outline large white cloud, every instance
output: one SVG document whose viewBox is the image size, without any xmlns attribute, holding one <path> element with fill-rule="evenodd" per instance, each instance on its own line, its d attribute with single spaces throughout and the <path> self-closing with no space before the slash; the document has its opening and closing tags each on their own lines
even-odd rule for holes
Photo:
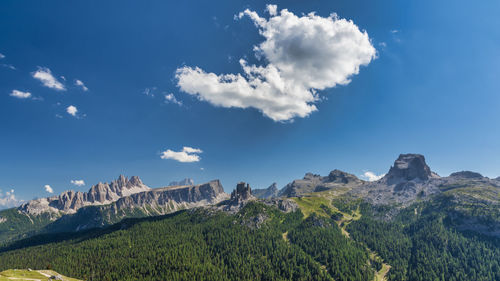
<svg viewBox="0 0 500 281">
<path fill-rule="evenodd" d="M 10 189 L 12 190 L 5 192 L 5 195 L 0 189 L 0 209 L 9 208 L 14 207 L 20 205 L 23 201 L 16 198 L 14 193 L 14 189 Z"/>
<path fill-rule="evenodd" d="M 33 78 L 34 78 L 42 82 L 43 85 L 49 88 L 50 88 L 61 91 L 65 91 L 66 90 L 65 86 L 54 77 L 50 69 L 45 67 L 39 67 L 38 70 L 32 73 Z"/>
<path fill-rule="evenodd" d="M 250 65 L 243 59 L 239 61 L 243 70 L 242 74 L 218 74 L 206 72 L 198 67 L 185 66 L 177 69 L 176 74 L 177 84 L 180 89 L 188 94 L 195 95 L 201 100 L 207 101 L 216 106 L 244 108 L 253 107 L 258 109 L 266 116 L 276 121 L 284 121 L 307 116 L 317 109 L 314 103 L 319 100 L 318 90 L 322 90 L 340 85 L 348 85 L 351 76 L 359 73 L 360 66 L 369 64 L 376 56 L 376 52 L 367 33 L 359 29 L 352 21 L 339 18 L 334 14 L 326 18 L 310 13 L 306 15 L 298 16 L 284 9 L 278 13 L 276 5 L 268 5 L 267 10 L 270 15 L 269 19 L 260 17 L 256 12 L 247 9 L 239 14 L 237 18 L 248 16 L 254 23 L 265 40 L 253 49 L 257 57 L 268 63 L 262 66 Z"/>
<path fill-rule="evenodd" d="M 202 151 L 201 149 L 200 149 L 188 147 L 182 147 L 184 148 L 180 151 L 176 152 L 169 149 L 168 148 L 165 152 L 164 150 L 161 155 L 161 159 L 172 159 L 181 162 L 199 162 L 201 158 L 198 154 L 203 152 Z"/>
</svg>

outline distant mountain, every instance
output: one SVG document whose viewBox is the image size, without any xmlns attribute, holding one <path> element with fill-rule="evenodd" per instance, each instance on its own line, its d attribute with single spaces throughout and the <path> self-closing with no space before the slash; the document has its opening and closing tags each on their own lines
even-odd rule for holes
<svg viewBox="0 0 500 281">
<path fill-rule="evenodd" d="M 185 178 L 185 179 L 178 181 L 174 181 L 170 182 L 168 186 L 183 186 L 194 185 L 194 183 L 193 179 L 189 178 Z"/>
<path fill-rule="evenodd" d="M 205 206 L 215 204 L 227 199 L 229 197 L 218 180 L 216 180 L 203 184 L 191 186 L 176 186 L 152 189 L 144 192 L 138 193 L 123 197 L 113 203 L 105 205 L 93 206 L 79 209 L 76 213 L 64 216 L 45 227 L 41 232 L 59 232 L 78 231 L 86 229 L 106 226 L 118 222 L 124 218 L 155 216 L 171 213 L 179 210 Z"/>
<path fill-rule="evenodd" d="M 272 183 L 268 188 L 264 189 L 254 189 L 253 188 L 252 193 L 255 197 L 263 199 L 267 198 L 271 198 L 278 197 L 279 189 L 278 191 L 277 185 L 276 183 Z"/>
<path fill-rule="evenodd" d="M 99 183 L 96 185 L 92 186 L 88 192 L 72 191 L 66 191 L 57 196 L 32 200 L 21 205 L 18 210 L 26 214 L 33 215 L 38 215 L 42 213 L 53 213 L 57 215 L 62 214 L 69 214 L 74 213 L 81 208 L 86 206 L 101 205 L 105 205 L 114 202 L 123 197 L 137 193 L 150 190 L 150 188 L 143 184 L 139 177 L 135 176 L 131 177 L 130 180 L 122 175 L 120 175 L 118 179 L 109 183 Z"/>
<path fill-rule="evenodd" d="M 364 182 L 356 177 L 357 176 L 336 169 L 336 170 L 331 171 L 329 175 L 324 177 L 319 175 L 310 173 L 306 173 L 303 179 L 298 179 L 286 185 L 283 189 L 279 191 L 279 196 L 292 197 L 301 196 L 313 192 L 317 192 L 324 191 L 332 189 L 345 188 L 352 188 L 360 185 Z"/>
<path fill-rule="evenodd" d="M 218 180 L 199 185 L 180 185 L 153 189 L 145 185 L 138 177 L 134 176 L 129 179 L 121 175 L 118 179 L 109 183 L 99 183 L 91 187 L 88 192 L 67 191 L 57 196 L 32 200 L 16 208 L 0 211 L 0 244 L 4 241 L 26 237 L 38 233 L 50 232 L 73 231 L 108 225 L 127 217 L 139 217 L 160 215 L 184 209 L 217 203 L 229 197 Z"/>
</svg>

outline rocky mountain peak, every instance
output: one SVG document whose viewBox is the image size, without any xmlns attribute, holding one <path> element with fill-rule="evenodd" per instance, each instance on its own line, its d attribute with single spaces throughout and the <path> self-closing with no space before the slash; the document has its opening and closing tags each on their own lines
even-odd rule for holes
<svg viewBox="0 0 500 281">
<path fill-rule="evenodd" d="M 190 178 L 185 178 L 185 179 L 178 181 L 174 181 L 170 182 L 168 186 L 187 186 L 194 185 L 194 180 Z"/>
<path fill-rule="evenodd" d="M 268 188 L 264 189 L 256 189 L 252 190 L 252 195 L 253 195 L 258 198 L 273 198 L 278 196 L 279 191 L 276 183 L 272 183 Z"/>
<path fill-rule="evenodd" d="M 243 182 L 239 182 L 241 183 L 238 183 L 236 188 L 231 194 L 230 201 L 230 205 L 240 205 L 251 199 L 255 199 L 255 198 L 252 194 L 251 188 L 248 183 Z"/>
<path fill-rule="evenodd" d="M 332 171 L 331 171 L 328 176 L 327 178 L 328 182 L 339 183 L 346 184 L 354 182 L 360 182 L 360 181 L 356 176 L 342 171 L 337 169 L 336 169 Z"/>
<path fill-rule="evenodd" d="M 483 178 L 483 177 L 480 173 L 469 171 L 459 171 L 461 172 L 457 172 L 450 174 L 449 178 L 450 177 L 455 178 L 470 179 L 479 178 Z"/>
<path fill-rule="evenodd" d="M 425 181 L 431 178 L 436 178 L 440 176 L 431 171 L 428 165 L 426 164 L 424 156 L 419 154 L 401 154 L 390 169 L 388 173 L 384 176 L 384 180 L 389 184 L 393 184 L 397 183 L 410 181 L 415 180 Z"/>
</svg>

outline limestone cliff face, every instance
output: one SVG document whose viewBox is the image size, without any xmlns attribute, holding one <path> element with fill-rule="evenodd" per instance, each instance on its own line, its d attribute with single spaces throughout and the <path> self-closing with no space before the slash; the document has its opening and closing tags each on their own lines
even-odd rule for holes
<svg viewBox="0 0 500 281">
<path fill-rule="evenodd" d="M 52 213 L 69 214 L 74 213 L 83 207 L 88 206 L 109 204 L 118 200 L 123 197 L 137 193 L 150 190 L 138 177 L 134 176 L 128 179 L 121 174 L 118 179 L 109 183 L 99 183 L 91 187 L 88 192 L 73 191 L 73 190 L 66 191 L 57 196 L 32 200 L 20 206 L 18 210 L 26 214 L 34 215 L 38 215 L 42 213 Z"/>
<path fill-rule="evenodd" d="M 101 227 L 115 223 L 125 218 L 152 216 L 168 214 L 179 210 L 197 207 L 202 207 L 218 203 L 229 198 L 229 195 L 224 190 L 219 180 L 214 180 L 204 184 L 187 186 L 177 186 L 158 188 L 132 194 L 121 198 L 110 204 L 104 205 L 95 205 L 79 209 L 76 213 L 65 215 L 45 228 L 46 232 L 78 231 L 91 228 Z"/>
<path fill-rule="evenodd" d="M 227 199 L 227 195 L 224 191 L 222 186 L 219 180 L 214 180 L 204 184 L 187 186 L 177 186 L 152 189 L 148 191 L 134 194 L 117 200 L 114 205 L 117 211 L 122 209 L 141 208 L 148 206 L 154 209 L 158 209 L 174 211 L 183 206 L 187 208 L 190 207 L 200 206 L 217 203 L 222 200 Z"/>
</svg>

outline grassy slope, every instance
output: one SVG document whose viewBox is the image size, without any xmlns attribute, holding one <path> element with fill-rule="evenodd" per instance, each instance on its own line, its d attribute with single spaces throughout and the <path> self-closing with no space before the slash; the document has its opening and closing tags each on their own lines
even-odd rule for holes
<svg viewBox="0 0 500 281">
<path fill-rule="evenodd" d="M 314 213 L 322 217 L 331 217 L 334 213 L 341 214 L 338 218 L 337 223 L 346 237 L 350 238 L 350 234 L 346 231 L 346 227 L 353 221 L 359 220 L 361 217 L 361 212 L 358 204 L 355 210 L 349 211 L 344 210 L 344 212 L 340 211 L 332 202 L 332 200 L 342 198 L 341 194 L 329 191 L 325 191 L 323 192 L 318 192 L 307 194 L 308 196 L 292 198 L 299 206 L 305 217 L 308 217 Z M 382 281 L 387 280 L 386 276 L 391 267 L 389 264 L 382 262 L 382 267 L 375 275 L 374 281 Z M 371 252 L 370 259 L 383 261 L 378 254 L 372 250 L 368 249 Z"/>
<path fill-rule="evenodd" d="M 52 276 L 56 276 L 60 275 L 61 276 L 63 281 L 81 281 L 78 279 L 63 276 L 58 273 L 54 271 L 48 270 L 33 270 L 33 271 L 17 269 L 11 269 L 0 272 L 0 281 L 25 280 L 29 280 L 33 281 L 38 280 L 46 280 L 48 279 L 47 275 Z"/>
</svg>

